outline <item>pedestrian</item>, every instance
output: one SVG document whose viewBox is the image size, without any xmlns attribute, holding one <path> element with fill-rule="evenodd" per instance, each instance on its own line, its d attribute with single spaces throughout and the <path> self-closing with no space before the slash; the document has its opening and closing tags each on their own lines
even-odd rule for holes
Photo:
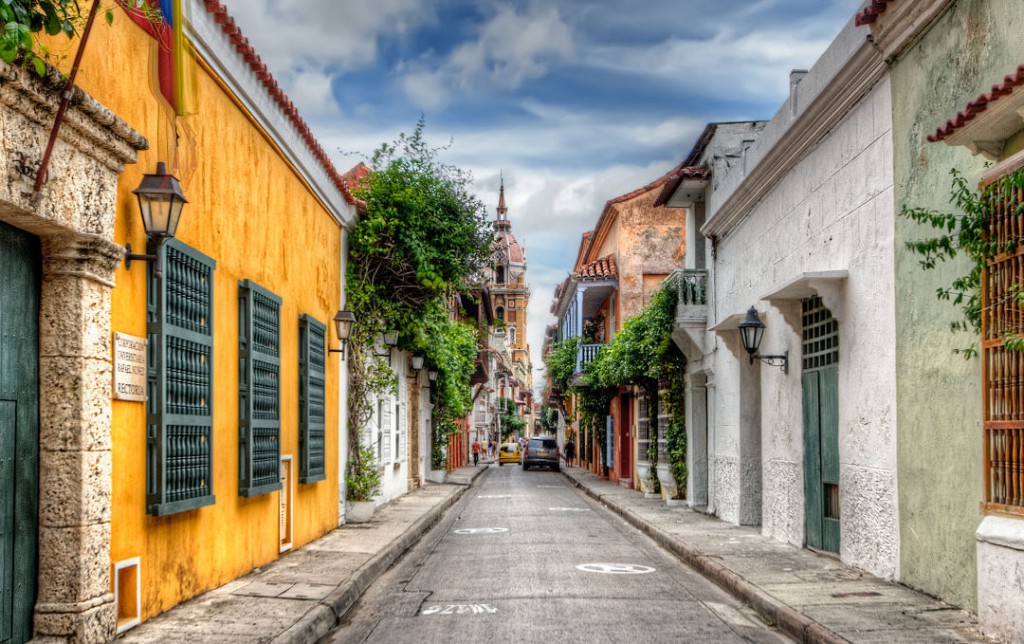
<svg viewBox="0 0 1024 644">
<path fill-rule="evenodd" d="M 475 440 L 472 445 L 472 454 L 473 458 L 474 466 L 477 466 L 479 459 L 481 450 L 481 446 L 478 440 Z"/>
<path fill-rule="evenodd" d="M 575 447 L 574 443 L 571 438 L 565 442 L 564 447 L 564 456 L 566 463 L 567 468 L 575 456 Z"/>
</svg>

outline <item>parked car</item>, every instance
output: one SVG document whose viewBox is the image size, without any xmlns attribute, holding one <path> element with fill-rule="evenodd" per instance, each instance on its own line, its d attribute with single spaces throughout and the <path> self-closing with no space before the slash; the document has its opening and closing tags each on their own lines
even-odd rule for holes
<svg viewBox="0 0 1024 644">
<path fill-rule="evenodd" d="M 529 438 L 522 459 L 522 466 L 525 471 L 535 466 L 548 467 L 556 472 L 560 471 L 560 455 L 557 442 L 554 438 L 546 437 Z"/>
<path fill-rule="evenodd" d="M 498 458 L 499 466 L 503 465 L 506 463 L 521 463 L 521 453 L 519 444 L 514 442 L 502 444 L 499 449 Z"/>
</svg>

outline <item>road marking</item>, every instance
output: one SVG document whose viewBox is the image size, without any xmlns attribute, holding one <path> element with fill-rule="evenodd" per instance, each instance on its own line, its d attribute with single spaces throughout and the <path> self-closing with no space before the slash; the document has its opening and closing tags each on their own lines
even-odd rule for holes
<svg viewBox="0 0 1024 644">
<path fill-rule="evenodd" d="M 577 569 L 586 572 L 590 572 L 606 574 L 644 574 L 654 572 L 655 568 L 647 566 L 632 564 L 610 563 L 591 563 L 576 566 Z"/>
<path fill-rule="evenodd" d="M 587 512 L 591 510 L 588 508 L 566 507 L 550 507 L 548 511 L 563 512 Z"/>
<path fill-rule="evenodd" d="M 461 604 L 457 605 L 436 605 L 425 608 L 420 615 L 454 615 L 471 614 L 475 615 L 486 614 L 494 614 L 498 612 L 497 608 L 491 605 L 485 604 Z"/>
<path fill-rule="evenodd" d="M 495 527 L 491 527 L 489 528 L 472 528 L 458 529 L 453 532 L 456 534 L 464 535 L 477 534 L 492 534 L 509 532 L 507 528 Z"/>
</svg>

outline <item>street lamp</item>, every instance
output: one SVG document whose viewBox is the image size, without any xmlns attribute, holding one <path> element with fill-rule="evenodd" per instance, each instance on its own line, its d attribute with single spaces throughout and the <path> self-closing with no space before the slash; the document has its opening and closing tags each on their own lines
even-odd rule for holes
<svg viewBox="0 0 1024 644">
<path fill-rule="evenodd" d="M 125 268 L 130 271 L 131 260 L 154 261 L 154 273 L 157 278 L 162 277 L 163 263 L 163 243 L 175 236 L 183 208 L 187 201 L 184 196 L 177 178 L 167 173 L 165 163 L 157 162 L 156 174 L 145 174 L 138 188 L 132 191 L 137 197 L 145 231 L 148 237 L 154 241 L 156 254 L 133 254 L 130 242 L 125 248 Z"/>
<path fill-rule="evenodd" d="M 379 333 L 378 341 L 378 345 L 384 347 L 384 352 L 380 353 L 374 353 L 379 357 L 383 357 L 386 355 L 388 358 L 388 365 L 391 366 L 391 349 L 397 345 L 399 332 L 397 331 L 387 331 Z"/>
<path fill-rule="evenodd" d="M 762 356 L 757 354 L 763 335 L 765 327 L 755 308 L 751 306 L 748 310 L 745 319 L 739 325 L 739 329 L 743 346 L 749 355 L 750 365 L 755 359 L 771 366 L 778 366 L 788 375 L 788 350 L 780 355 L 770 355 Z"/>
<path fill-rule="evenodd" d="M 339 310 L 333 318 L 335 324 L 336 334 L 341 344 L 341 349 L 329 349 L 329 352 L 333 352 L 341 353 L 341 359 L 344 360 L 348 341 L 350 339 L 353 326 L 356 321 L 356 317 L 352 312 L 345 310 Z"/>
</svg>

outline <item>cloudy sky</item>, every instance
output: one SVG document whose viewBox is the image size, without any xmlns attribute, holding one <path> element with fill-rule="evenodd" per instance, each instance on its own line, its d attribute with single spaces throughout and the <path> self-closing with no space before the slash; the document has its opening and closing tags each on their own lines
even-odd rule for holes
<svg viewBox="0 0 1024 644">
<path fill-rule="evenodd" d="M 855 0 L 222 0 L 342 171 L 365 159 L 380 143 L 412 130 L 421 113 L 426 119 L 428 140 L 438 145 L 453 141 L 443 160 L 473 171 L 476 192 L 494 214 L 502 172 L 513 231 L 527 250 L 528 278 L 532 293 L 528 321 L 535 368 L 541 366 L 539 352 L 554 287 L 570 270 L 581 233 L 593 228 L 605 202 L 659 178 L 684 157 L 707 122 L 771 118 L 787 94 L 789 70 L 810 67 L 863 2 Z"/>
</svg>

